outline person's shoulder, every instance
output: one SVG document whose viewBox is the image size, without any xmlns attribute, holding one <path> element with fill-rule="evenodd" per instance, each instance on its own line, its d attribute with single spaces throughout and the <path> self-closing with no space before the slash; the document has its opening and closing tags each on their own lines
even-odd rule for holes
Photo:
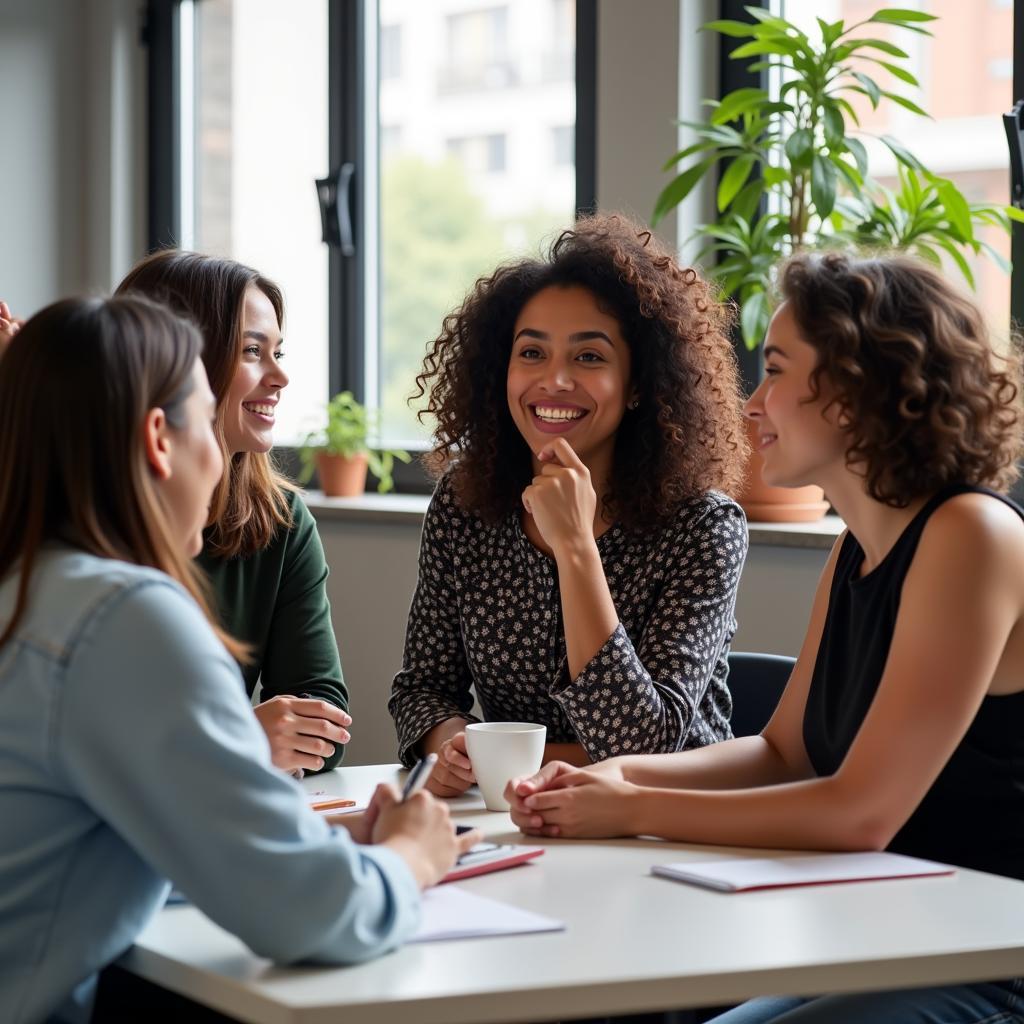
<svg viewBox="0 0 1024 1024">
<path fill-rule="evenodd" d="M 993 494 L 979 491 L 959 493 L 942 502 L 929 517 L 923 531 L 921 544 L 927 550 L 942 551 L 954 547 L 959 550 L 972 552 L 975 557 L 989 553 L 999 558 L 1024 557 L 1024 514 L 1019 507 Z"/>
<path fill-rule="evenodd" d="M 32 597 L 26 618 L 19 630 L 25 637 L 38 636 L 51 644 L 64 641 L 71 643 L 92 625 L 136 602 L 145 594 L 148 602 L 180 610 L 198 609 L 186 590 L 175 580 L 157 569 L 95 555 L 75 549 L 59 547 L 47 550 L 38 560 L 33 574 Z"/>
<path fill-rule="evenodd" d="M 697 495 L 680 505 L 672 522 L 672 528 L 677 531 L 687 533 L 699 527 L 722 533 L 747 537 L 747 523 L 745 513 L 738 503 L 721 492 L 710 490 Z"/>
</svg>

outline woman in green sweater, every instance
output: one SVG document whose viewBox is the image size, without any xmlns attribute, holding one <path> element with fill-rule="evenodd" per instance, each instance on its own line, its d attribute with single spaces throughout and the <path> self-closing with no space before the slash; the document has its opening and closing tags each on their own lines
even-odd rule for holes
<svg viewBox="0 0 1024 1024">
<path fill-rule="evenodd" d="M 139 292 L 166 303 L 199 326 L 205 341 L 203 360 L 217 403 L 215 429 L 224 454 L 225 474 L 214 495 L 199 563 L 210 579 L 221 622 L 232 635 L 249 645 L 252 658 L 241 667 L 250 698 L 259 680 L 262 700 L 254 709 L 270 743 L 273 761 L 279 768 L 296 774 L 331 769 L 341 760 L 351 721 L 326 591 L 327 566 L 315 522 L 295 488 L 275 470 L 270 455 L 276 405 L 289 379 L 280 364 L 282 353 L 283 298 L 279 287 L 250 268 L 228 259 L 171 249 L 156 251 L 139 262 L 118 286 L 117 292 Z"/>
</svg>

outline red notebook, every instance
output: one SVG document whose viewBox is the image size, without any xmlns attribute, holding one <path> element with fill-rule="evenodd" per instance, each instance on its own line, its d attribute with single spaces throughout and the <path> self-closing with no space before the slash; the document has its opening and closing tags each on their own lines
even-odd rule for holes
<svg viewBox="0 0 1024 1024">
<path fill-rule="evenodd" d="M 441 881 L 445 883 L 464 879 L 477 875 L 505 869 L 524 863 L 543 854 L 545 848 L 521 845 L 509 845 L 481 842 L 461 856 L 452 870 L 447 873 Z"/>
</svg>

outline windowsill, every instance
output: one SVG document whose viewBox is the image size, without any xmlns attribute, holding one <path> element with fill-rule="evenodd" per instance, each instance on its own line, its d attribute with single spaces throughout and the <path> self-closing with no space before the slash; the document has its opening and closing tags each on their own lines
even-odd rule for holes
<svg viewBox="0 0 1024 1024">
<path fill-rule="evenodd" d="M 402 495 L 369 493 L 355 498 L 328 498 L 318 491 L 309 491 L 305 493 L 306 503 L 316 519 L 334 522 L 366 522 L 395 525 L 413 525 L 420 528 L 429 500 L 429 495 Z M 759 545 L 828 550 L 845 526 L 837 515 L 828 515 L 819 521 L 810 523 L 749 523 L 750 545 Z"/>
</svg>

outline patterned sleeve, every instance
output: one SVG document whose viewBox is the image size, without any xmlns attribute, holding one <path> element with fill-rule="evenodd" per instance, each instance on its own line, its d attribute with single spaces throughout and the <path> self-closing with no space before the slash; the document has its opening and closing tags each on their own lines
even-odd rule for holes
<svg viewBox="0 0 1024 1024">
<path fill-rule="evenodd" d="M 735 628 L 734 611 L 737 587 L 748 543 L 745 516 L 735 503 L 719 502 L 684 530 L 666 554 L 663 588 L 636 645 L 621 623 L 577 678 L 551 694 L 568 717 L 589 756 L 596 761 L 620 754 L 670 752 L 718 740 L 698 712 L 724 643 Z"/>
<path fill-rule="evenodd" d="M 469 713 L 473 705 L 472 679 L 463 646 L 451 553 L 451 495 L 446 481 L 441 481 L 426 512 L 420 548 L 417 584 L 408 619 L 402 668 L 393 681 L 389 707 L 398 735 L 400 761 L 408 768 L 417 760 L 416 746 L 425 733 L 453 716 L 478 721 Z"/>
</svg>

